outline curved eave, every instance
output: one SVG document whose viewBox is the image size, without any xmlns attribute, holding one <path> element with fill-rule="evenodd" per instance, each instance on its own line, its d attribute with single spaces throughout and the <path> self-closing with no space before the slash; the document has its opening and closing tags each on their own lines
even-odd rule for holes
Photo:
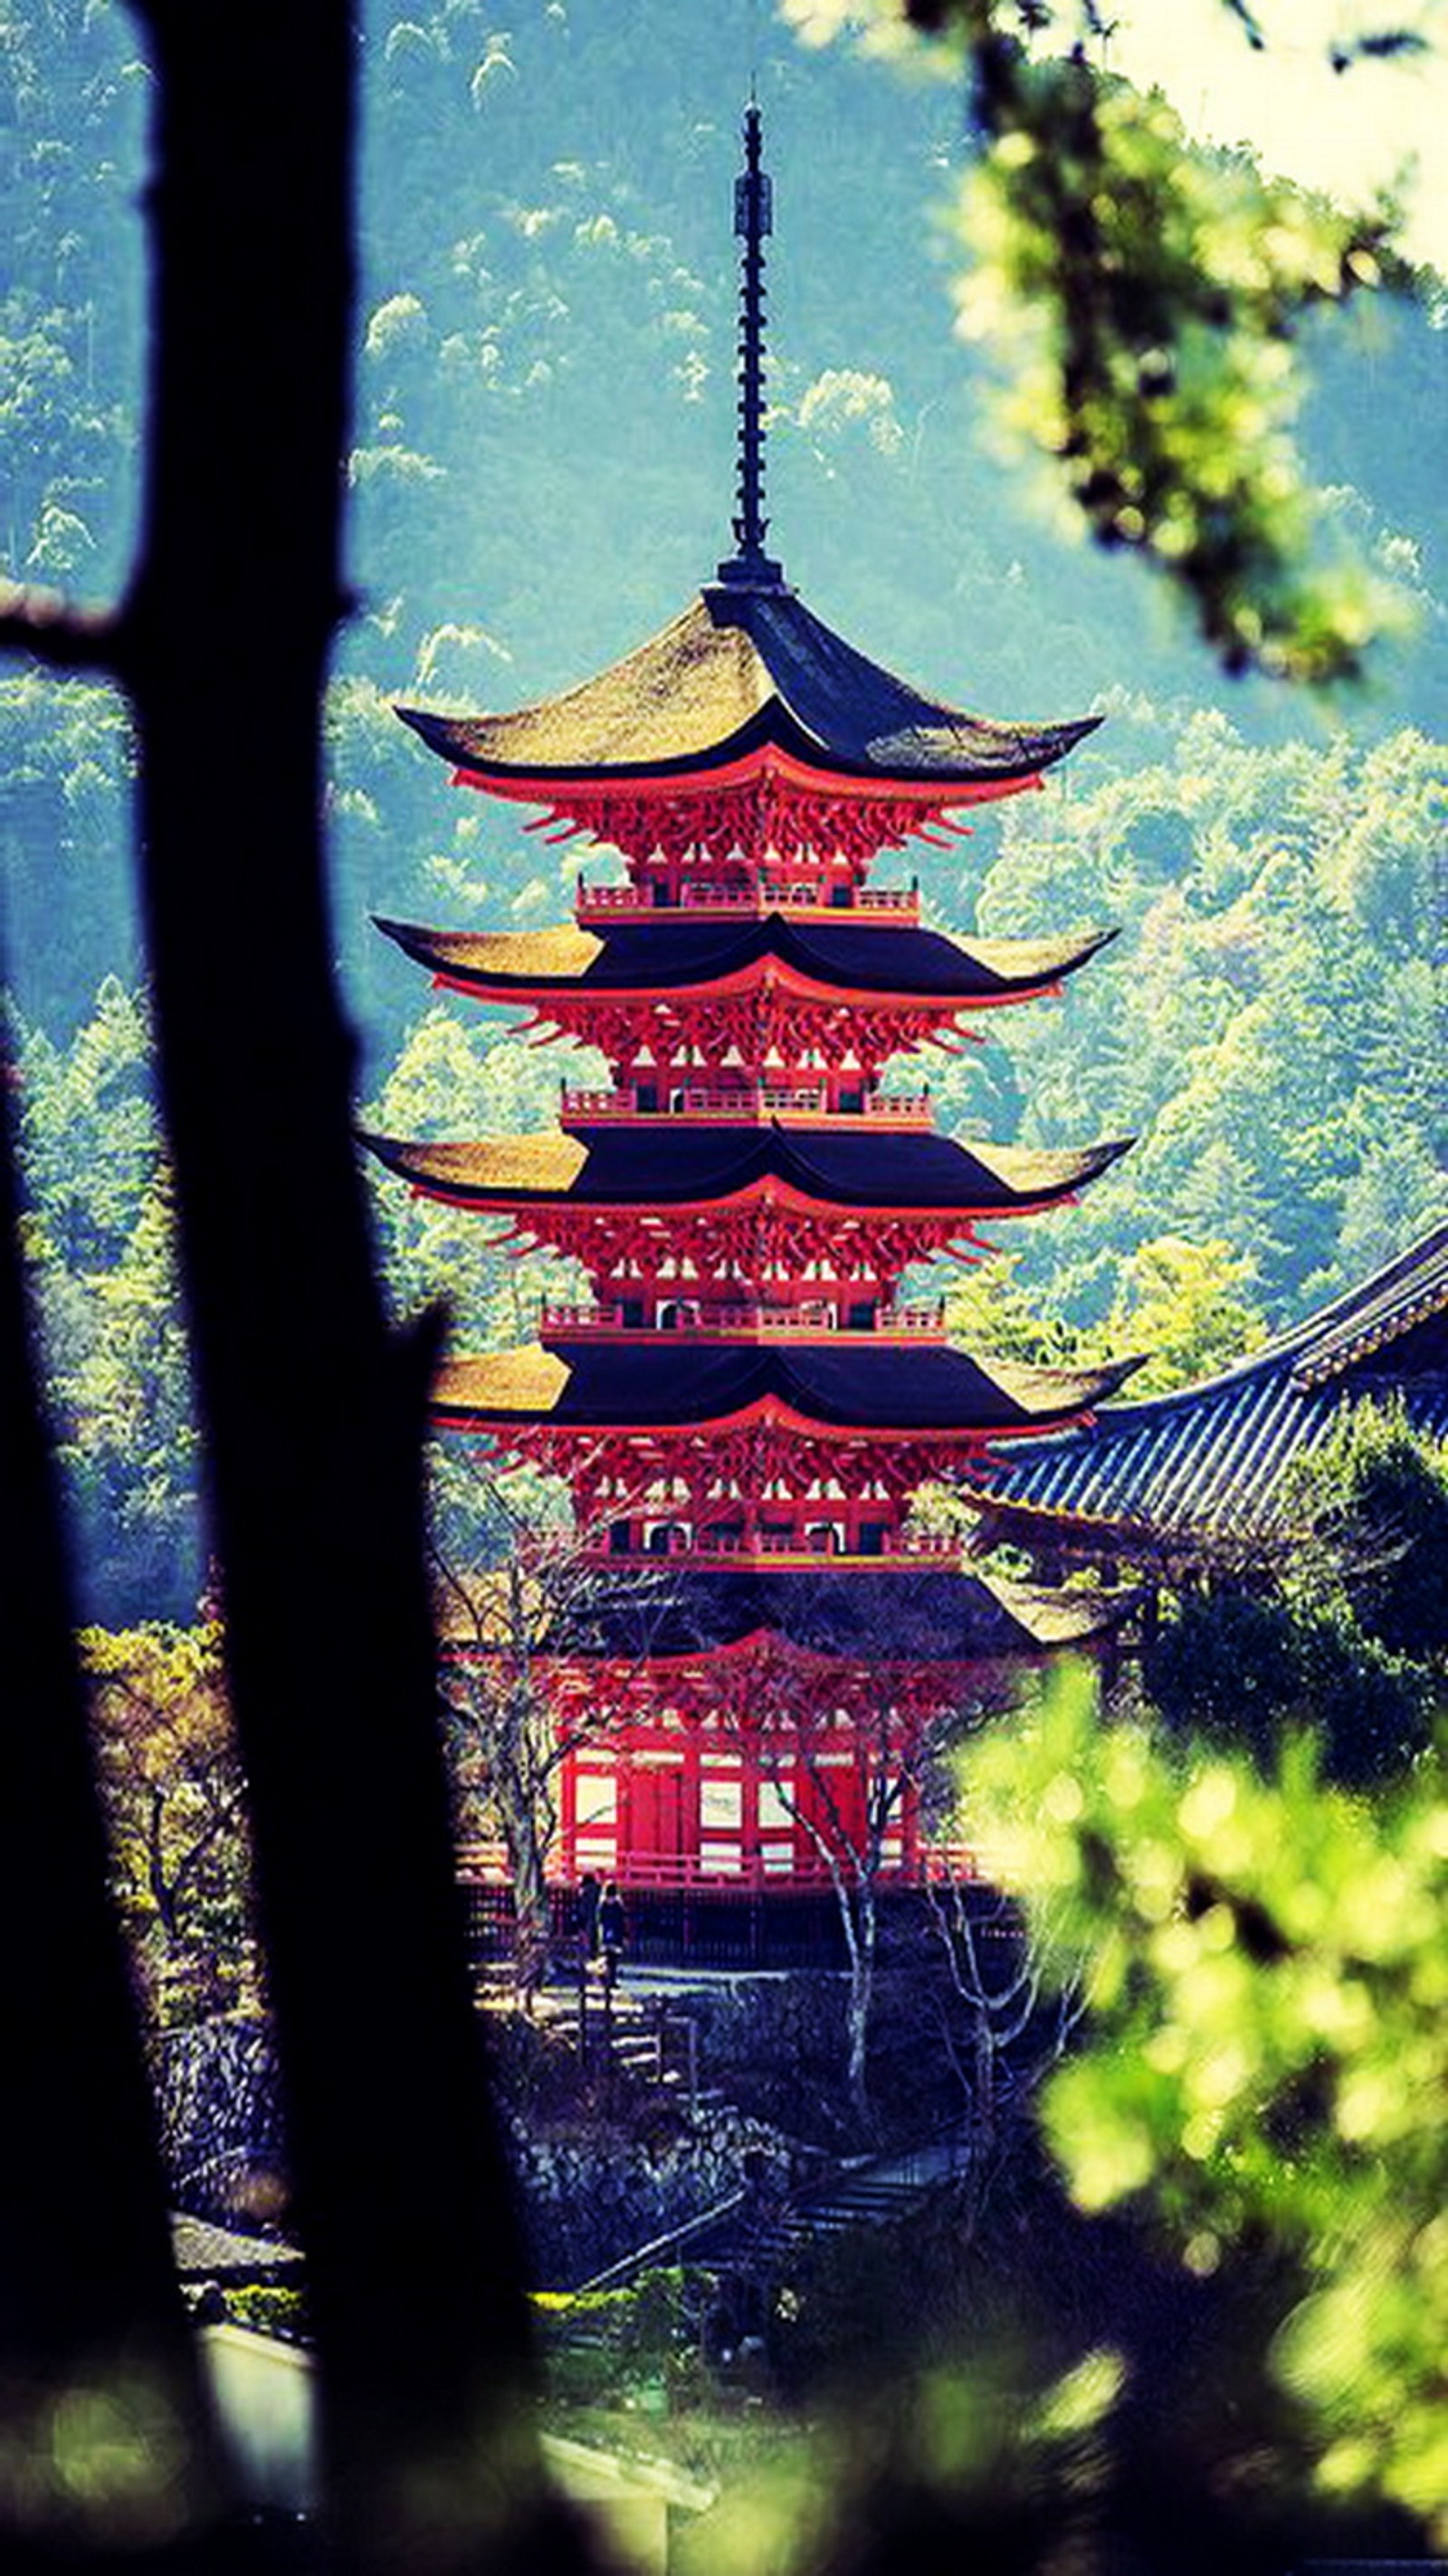
<svg viewBox="0 0 1448 2576">
<path fill-rule="evenodd" d="M 848 758 L 806 732 L 775 698 L 735 732 L 699 749 L 584 765 L 510 762 L 486 750 L 485 719 L 456 718 L 398 704 L 393 711 L 455 772 L 455 781 L 513 802 L 570 807 L 616 788 L 634 795 L 677 793 L 681 781 L 695 778 L 712 789 L 745 783 L 771 773 L 803 794 L 917 797 L 929 806 L 977 803 L 1030 789 L 1101 723 L 1099 716 L 1074 720 L 1040 731 L 1030 729 L 988 766 L 961 753 L 944 727 L 933 737 L 923 728 L 913 754 L 900 744 L 880 759 Z"/>
<path fill-rule="evenodd" d="M 971 1451 L 994 1439 L 1015 1441 L 1077 1422 L 1121 1383 L 1134 1361 L 1075 1371 L 1012 1370 L 951 1351 L 842 1353 L 828 1342 L 783 1359 L 750 1345 L 723 1346 L 695 1367 L 681 1366 L 678 1349 L 646 1343 L 602 1357 L 595 1349 L 552 1342 L 444 1362 L 430 1401 L 437 1426 L 506 1438 L 528 1429 L 569 1433 L 714 1434 L 767 1425 L 807 1437 L 958 1445 Z"/>
<path fill-rule="evenodd" d="M 957 1481 L 951 1488 L 957 1500 L 979 1516 L 989 1536 L 1024 1546 L 1079 1548 L 1086 1552 L 1148 1554 L 1175 1544 L 1189 1545 L 1210 1534 L 1210 1524 L 1158 1519 L 1127 1509 L 1106 1510 L 1020 1499 L 994 1485 Z M 1098 1414 L 1076 1428 L 1087 1435 L 1098 1430 L 1104 1417 Z M 1017 1454 L 1013 1442 L 1002 1460 L 1008 1468 Z"/>
<path fill-rule="evenodd" d="M 747 1176 L 711 1190 L 690 1179 L 667 1183 L 662 1170 L 633 1187 L 597 1181 L 586 1187 L 590 1131 L 605 1140 L 621 1131 L 576 1130 L 479 1145 L 409 1143 L 359 1131 L 359 1141 L 376 1159 L 420 1194 L 440 1202 L 521 1217 L 567 1208 L 640 1216 L 665 1212 L 682 1217 L 767 1203 L 810 1214 L 845 1211 L 888 1218 L 971 1220 L 1029 1213 L 1065 1202 L 1127 1152 L 1130 1140 L 1115 1140 L 1074 1152 L 1034 1153 L 1012 1148 L 959 1147 L 959 1157 L 975 1166 L 952 1189 L 910 1190 L 902 1139 L 870 1139 L 872 1168 L 853 1187 L 821 1167 L 840 1132 L 814 1131 L 794 1142 L 778 1129 L 735 1131 L 745 1139 L 736 1159 Z M 698 1155 L 701 1131 L 661 1120 L 654 1133 L 674 1147 L 687 1138 Z M 772 1149 L 788 1159 L 787 1171 L 760 1168 L 762 1155 Z M 891 1163 L 901 1172 L 890 1196 Z"/>
<path fill-rule="evenodd" d="M 445 987 L 484 1001 L 545 1011 L 551 998 L 596 998 L 612 1003 L 642 1003 L 686 993 L 701 998 L 733 997 L 769 985 L 804 998 L 831 1000 L 858 993 L 875 1005 L 914 1007 L 929 1001 L 959 1011 L 1043 997 L 1118 936 L 1115 929 L 1092 930 L 1058 940 L 966 940 L 930 930 L 909 934 L 922 959 L 915 979 L 880 982 L 879 961 L 890 956 L 891 931 L 872 922 L 855 926 L 837 919 L 803 928 L 776 914 L 717 940 L 720 957 L 713 971 L 697 941 L 688 960 L 679 961 L 677 930 L 697 925 L 646 919 L 633 928 L 634 964 L 625 972 L 608 958 L 618 936 L 561 923 L 536 932 L 480 933 L 445 931 L 374 915 L 374 926 Z M 643 942 L 656 943 L 657 959 L 652 975 L 639 971 L 648 958 Z M 841 940 L 859 950 L 851 961 L 838 957 Z M 739 963 L 726 962 L 742 948 L 756 950 Z"/>
<path fill-rule="evenodd" d="M 775 1396 L 764 1396 L 731 1411 L 639 1420 L 632 1411 L 612 1418 L 573 1416 L 562 1402 L 550 1411 L 511 1407 L 486 1398 L 474 1403 L 455 1391 L 443 1371 L 429 1404 L 434 1428 L 491 1437 L 503 1445 L 523 1432 L 538 1431 L 582 1437 L 603 1434 L 646 1438 L 668 1436 L 714 1436 L 757 1428 L 774 1428 L 802 1438 L 899 1444 L 954 1444 L 965 1452 L 980 1451 L 989 1441 L 1028 1436 L 1031 1425 L 932 1425 L 853 1421 L 809 1413 Z M 1058 1416 L 1045 1428 L 1060 1427 Z"/>
<path fill-rule="evenodd" d="M 803 1673 L 867 1667 L 869 1672 L 932 1669 L 937 1677 L 1102 1641 L 1116 1629 L 1136 1595 L 1061 1595 L 972 1573 L 857 1566 L 842 1576 L 827 1569 L 721 1575 L 680 1568 L 666 1598 L 583 1605 L 567 1639 L 540 1639 L 539 1663 L 562 1681 L 579 1671 L 611 1666 L 631 1679 L 640 1671 L 715 1672 L 721 1660 L 745 1666 L 782 1657 Z"/>
</svg>

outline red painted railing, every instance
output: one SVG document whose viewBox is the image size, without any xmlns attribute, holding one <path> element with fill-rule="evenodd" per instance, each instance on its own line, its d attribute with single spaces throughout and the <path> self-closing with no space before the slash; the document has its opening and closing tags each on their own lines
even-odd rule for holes
<svg viewBox="0 0 1448 2576">
<path fill-rule="evenodd" d="M 832 1109 L 822 1087 L 741 1084 L 733 1087 L 703 1088 L 668 1086 L 671 1114 L 741 1123 L 782 1115 L 836 1116 L 851 1122 L 930 1127 L 933 1113 L 929 1089 L 914 1093 L 878 1093 L 866 1098 L 857 1109 Z M 658 1118 L 660 1111 L 641 1110 L 631 1089 L 562 1089 L 560 1115 L 565 1122 L 630 1121 Z"/>
<path fill-rule="evenodd" d="M 794 1307 L 766 1307 L 742 1303 L 735 1305 L 699 1305 L 695 1320 L 666 1327 L 671 1339 L 705 1338 L 746 1333 L 813 1339 L 849 1330 L 836 1325 L 832 1309 L 809 1303 Z M 628 1333 L 632 1337 L 652 1327 L 624 1324 L 620 1303 L 547 1303 L 540 1307 L 538 1328 L 541 1334 Z M 856 1328 L 878 1342 L 898 1333 L 931 1336 L 944 1331 L 944 1301 L 932 1301 L 882 1311 L 875 1326 Z M 681 1302 L 692 1307 L 695 1301 L 686 1296 Z"/>
<path fill-rule="evenodd" d="M 829 913 L 835 920 L 850 914 L 918 918 L 919 898 L 916 890 L 893 888 L 855 889 L 849 905 L 831 904 L 823 886 L 803 891 L 796 887 L 695 885 L 682 886 L 677 905 L 658 905 L 650 888 L 579 884 L 574 914 L 581 926 L 600 916 L 657 914 L 667 910 L 758 916 L 776 910 L 787 913 Z"/>
<path fill-rule="evenodd" d="M 702 1889 L 714 1894 L 828 1890 L 832 1884 L 827 1864 L 814 1852 L 792 1856 L 789 1869 L 766 1869 L 762 1855 L 748 1855 L 738 1870 L 722 1871 L 696 1854 L 627 1854 L 599 1869 L 624 1890 L 669 1892 Z M 977 1859 L 965 1845 L 941 1844 L 919 1849 L 908 1861 L 880 1869 L 880 1882 L 895 1887 L 975 1879 L 978 1875 Z M 509 1873 L 504 1848 L 499 1842 L 471 1842 L 457 1849 L 457 1875 L 464 1884 L 507 1884 Z M 556 1887 L 577 1883 L 564 1870 L 561 1852 L 554 1850 L 547 1867 L 547 1883 Z"/>
<path fill-rule="evenodd" d="M 837 1564 L 874 1565 L 884 1562 L 960 1562 L 961 1539 L 934 1534 L 909 1534 L 867 1556 L 842 1550 L 814 1547 L 796 1535 L 781 1537 L 760 1533 L 751 1539 L 710 1540 L 707 1544 L 686 1545 L 670 1552 L 687 1555 L 692 1565 L 766 1557 L 812 1566 L 827 1561 Z"/>
</svg>

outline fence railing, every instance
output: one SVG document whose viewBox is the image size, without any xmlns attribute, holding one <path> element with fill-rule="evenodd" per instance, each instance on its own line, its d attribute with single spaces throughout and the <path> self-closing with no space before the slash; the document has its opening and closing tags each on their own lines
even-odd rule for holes
<svg viewBox="0 0 1448 2576">
<path fill-rule="evenodd" d="M 827 913 L 838 919 L 841 915 L 917 919 L 920 898 L 915 888 L 852 889 L 849 903 L 832 902 L 827 887 L 801 884 L 732 886 L 713 883 L 685 884 L 680 890 L 677 904 L 660 904 L 651 887 L 588 885 L 579 880 L 574 914 L 581 926 L 598 917 L 638 916 L 678 910 L 699 914 L 762 916 L 769 911 Z"/>
<path fill-rule="evenodd" d="M 813 1302 L 787 1307 L 744 1302 L 726 1305 L 694 1303 L 693 1299 L 666 1300 L 675 1320 L 661 1327 L 626 1322 L 622 1302 L 546 1302 L 539 1308 L 539 1329 L 542 1334 L 638 1332 L 654 1329 L 688 1337 L 749 1333 L 785 1337 L 817 1338 L 823 1333 L 868 1332 L 873 1339 L 886 1339 L 893 1334 L 934 1335 L 944 1331 L 945 1311 L 943 1300 L 879 1309 L 875 1323 L 851 1327 L 838 1321 L 838 1308 Z"/>
<path fill-rule="evenodd" d="M 786 1902 L 795 1893 L 833 1895 L 829 1868 L 816 1852 L 793 1854 L 788 1870 L 769 1869 L 761 1855 L 746 1855 L 740 1866 L 726 1873 L 697 1853 L 624 1854 L 608 1868 L 610 1877 L 624 1891 L 670 1894 L 701 1893 L 714 1903 L 761 1896 L 768 1902 Z M 892 1892 L 957 1881 L 973 1881 L 979 1876 L 976 1858 L 964 1844 L 937 1844 L 917 1849 L 911 1860 L 880 1869 L 878 1882 Z M 500 1841 L 471 1839 L 457 1849 L 457 1874 L 462 1887 L 512 1893 L 507 1853 Z M 573 1929 L 565 1918 L 574 1893 L 573 1882 L 564 1876 L 561 1850 L 556 1850 L 548 1863 L 547 1884 L 559 1934 Z"/>
<path fill-rule="evenodd" d="M 838 1117 L 853 1124 L 929 1127 L 934 1117 L 930 1092 L 871 1094 L 853 1108 L 832 1107 L 823 1086 L 745 1085 L 713 1087 L 671 1087 L 668 1092 L 668 1114 L 721 1122 L 748 1123 L 778 1116 Z M 559 1116 L 566 1123 L 633 1121 L 661 1117 L 664 1111 L 640 1107 L 635 1091 L 627 1088 L 563 1088 Z"/>
</svg>

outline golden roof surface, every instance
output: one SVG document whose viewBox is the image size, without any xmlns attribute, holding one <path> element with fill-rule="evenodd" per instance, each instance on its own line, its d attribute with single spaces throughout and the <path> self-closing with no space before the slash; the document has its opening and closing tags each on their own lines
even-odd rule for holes
<svg viewBox="0 0 1448 2576">
<path fill-rule="evenodd" d="M 659 633 L 605 671 L 564 692 L 512 712 L 448 720 L 454 756 L 523 771 L 592 769 L 684 758 L 706 752 L 750 723 L 774 694 L 772 678 L 746 631 L 715 625 L 701 596 Z"/>
<path fill-rule="evenodd" d="M 388 1162 L 405 1176 L 440 1189 L 544 1191 L 562 1193 L 568 1191 L 588 1162 L 588 1147 L 578 1139 L 558 1130 L 489 1140 L 398 1144 L 388 1150 Z"/>
<path fill-rule="evenodd" d="M 435 1378 L 431 1397 L 438 1408 L 491 1413 L 534 1414 L 552 1412 L 564 1394 L 571 1372 L 566 1361 L 537 1342 L 494 1353 L 450 1357 L 443 1361 Z"/>
<path fill-rule="evenodd" d="M 602 672 L 570 689 L 511 712 L 468 716 L 399 707 L 398 713 L 438 752 L 466 771 L 538 779 L 665 772 L 705 764 L 767 739 L 822 767 L 861 776 L 1020 784 L 1067 752 L 1099 719 L 1035 724 L 980 717 L 923 693 L 861 653 L 814 616 L 790 589 L 707 589 L 657 634 Z"/>
<path fill-rule="evenodd" d="M 1052 1149 L 1002 1144 L 964 1137 L 958 1140 L 980 1164 L 1016 1196 L 1027 1198 L 1070 1187 L 1095 1177 L 1127 1150 L 1129 1140 L 1111 1140 L 1080 1148 Z"/>
</svg>

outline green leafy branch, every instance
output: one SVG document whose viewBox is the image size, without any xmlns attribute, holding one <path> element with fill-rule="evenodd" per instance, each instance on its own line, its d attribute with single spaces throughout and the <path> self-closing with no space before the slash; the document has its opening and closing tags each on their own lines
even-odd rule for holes
<svg viewBox="0 0 1448 2576">
<path fill-rule="evenodd" d="M 965 70 L 981 156 L 962 181 L 950 221 L 971 262 L 956 286 L 962 334 L 1005 354 L 1010 375 L 1002 416 L 1014 444 L 1047 457 L 1068 498 L 1102 546 L 1134 551 L 1169 582 L 1229 674 L 1253 671 L 1317 687 L 1361 679 L 1373 639 L 1406 621 L 1403 600 L 1359 562 L 1325 544 L 1329 510 L 1308 481 L 1291 433 L 1306 390 L 1300 340 L 1311 316 L 1382 287 L 1405 288 L 1411 275 L 1395 246 L 1401 216 L 1391 201 L 1354 213 L 1261 174 L 1252 157 L 1198 146 L 1160 93 L 1144 95 L 1087 58 L 1112 32 L 1091 0 L 1064 10 L 1041 0 L 876 0 L 874 41 L 909 28 L 953 43 Z M 1335 66 L 1419 50 L 1420 38 L 1383 29 L 1330 56 Z M 807 36 L 831 32 L 840 15 L 814 0 L 791 0 L 790 13 Z M 1259 18 L 1235 0 L 1223 0 L 1257 52 L 1268 44 Z"/>
<path fill-rule="evenodd" d="M 1164 2218 L 1188 2270 L 1210 2275 L 1231 2249 L 1270 2242 L 1296 2261 L 1306 2288 L 1271 2335 L 1272 2372 L 1315 2426 L 1316 2480 L 1324 2498 L 1379 2497 L 1411 2511 L 1442 2546 L 1448 2490 L 1448 2222 L 1448 1972 L 1440 1933 L 1448 1878 L 1448 1805 L 1438 1764 L 1372 1804 L 1322 1787 L 1307 1739 L 1288 1745 L 1274 1778 L 1263 1779 L 1244 1756 L 1171 1753 L 1135 1724 L 1099 1729 L 1089 1680 L 1066 1674 L 1024 1727 L 973 1750 L 966 1763 L 975 1834 L 985 1862 L 1093 1952 L 1090 2042 L 1050 2080 L 1042 2105 L 1048 2137 L 1079 2204 L 1091 2211 L 1136 2201 Z"/>
</svg>

